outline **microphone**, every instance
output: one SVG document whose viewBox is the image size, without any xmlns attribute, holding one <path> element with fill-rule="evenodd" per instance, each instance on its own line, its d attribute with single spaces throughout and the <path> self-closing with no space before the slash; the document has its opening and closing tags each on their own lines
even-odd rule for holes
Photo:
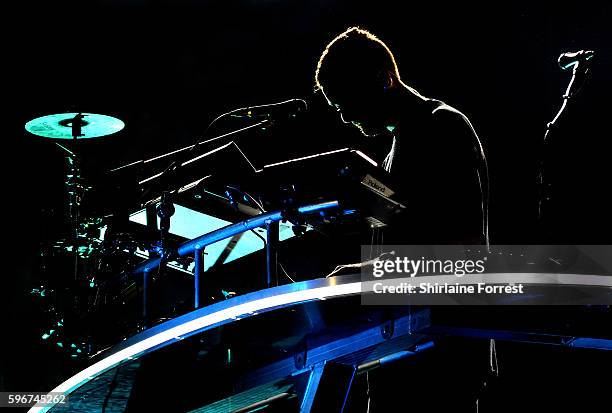
<svg viewBox="0 0 612 413">
<path fill-rule="evenodd" d="M 573 68 L 576 69 L 580 66 L 583 66 L 594 57 L 594 51 L 590 50 L 582 50 L 575 52 L 567 52 L 560 55 L 558 59 L 558 63 L 561 69 L 565 71 Z"/>
<path fill-rule="evenodd" d="M 298 113 L 305 112 L 308 108 L 306 100 L 294 98 L 285 101 L 269 104 L 245 107 L 237 109 L 231 112 L 232 117 L 249 118 L 262 118 L 273 119 L 281 117 L 295 117 Z"/>
</svg>

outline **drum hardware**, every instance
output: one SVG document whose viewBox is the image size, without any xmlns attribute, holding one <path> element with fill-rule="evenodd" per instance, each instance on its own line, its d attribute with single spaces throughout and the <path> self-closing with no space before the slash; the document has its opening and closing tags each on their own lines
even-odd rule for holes
<svg viewBox="0 0 612 413">
<path fill-rule="evenodd" d="M 65 284 L 69 280 L 49 279 L 53 285 L 59 284 L 59 289 L 41 286 L 38 290 L 40 296 L 54 295 L 57 302 L 48 307 L 50 319 L 54 324 L 52 330 L 53 334 L 47 332 L 41 337 L 54 341 L 57 347 L 70 353 L 71 358 L 79 359 L 89 353 L 90 345 L 84 342 L 67 342 L 68 338 L 63 337 L 62 331 L 65 316 L 78 318 L 84 305 L 86 313 L 91 310 L 92 302 L 94 306 L 98 297 L 100 258 L 105 252 L 101 231 L 105 220 L 97 217 L 82 219 L 81 208 L 84 196 L 91 188 L 81 174 L 82 160 L 79 155 L 79 144 L 81 140 L 103 137 L 113 134 L 123 129 L 125 125 L 122 121 L 110 116 L 79 112 L 49 115 L 36 118 L 26 123 L 25 128 L 31 134 L 53 140 L 56 147 L 60 149 L 65 157 L 65 170 L 64 185 L 67 196 L 65 217 L 70 229 L 68 237 L 54 241 L 42 254 L 43 259 L 53 257 L 60 259 L 68 255 L 72 257 L 72 280 Z M 80 292 L 85 290 L 92 290 L 84 296 Z M 57 141 L 66 140 L 64 144 Z"/>
<path fill-rule="evenodd" d="M 32 134 L 46 138 L 57 140 L 64 139 L 70 140 L 74 143 L 72 150 L 57 142 L 54 143 L 66 154 L 66 174 L 64 183 L 68 197 L 67 217 L 70 223 L 74 260 L 74 281 L 78 278 L 79 243 L 80 233 L 80 208 L 85 195 L 91 188 L 87 186 L 81 175 L 81 161 L 77 153 L 77 145 L 80 140 L 107 136 L 115 133 L 123 129 L 125 125 L 122 121 L 111 116 L 78 112 L 49 115 L 36 118 L 26 123 L 25 129 Z"/>
</svg>

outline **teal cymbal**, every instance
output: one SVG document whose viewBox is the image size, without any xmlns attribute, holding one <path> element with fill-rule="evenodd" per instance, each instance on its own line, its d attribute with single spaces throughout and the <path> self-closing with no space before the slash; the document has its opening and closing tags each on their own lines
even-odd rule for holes
<svg viewBox="0 0 612 413">
<path fill-rule="evenodd" d="M 81 113 L 80 119 L 74 119 L 80 113 L 65 113 L 45 116 L 34 119 L 26 123 L 25 129 L 32 134 L 48 138 L 57 139 L 73 139 L 73 133 L 78 133 L 77 139 L 83 139 L 100 137 L 109 135 L 117 132 L 123 129 L 125 125 L 123 121 L 113 117 L 99 114 Z M 80 131 L 78 130 L 80 125 Z"/>
</svg>

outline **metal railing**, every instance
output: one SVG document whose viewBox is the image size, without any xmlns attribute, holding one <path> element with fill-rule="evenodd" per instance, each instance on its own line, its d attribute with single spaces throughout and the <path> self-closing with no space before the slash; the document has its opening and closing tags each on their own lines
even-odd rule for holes
<svg viewBox="0 0 612 413">
<path fill-rule="evenodd" d="M 267 235 L 266 246 L 267 268 L 266 281 L 269 288 L 271 283 L 274 264 L 275 248 L 278 241 L 278 222 L 286 218 L 283 211 L 275 211 L 258 215 L 240 222 L 229 225 L 186 242 L 178 247 L 176 252 L 178 256 L 186 256 L 194 253 L 194 308 L 200 308 L 200 282 L 204 272 L 204 251 L 206 247 L 216 242 L 259 227 L 266 227 Z M 163 257 L 149 259 L 140 265 L 132 272 L 136 274 L 142 274 L 143 296 L 143 317 L 146 323 L 148 316 L 148 292 L 151 272 L 166 262 Z M 308 205 L 297 208 L 297 214 L 311 214 L 340 206 L 337 200 Z"/>
</svg>

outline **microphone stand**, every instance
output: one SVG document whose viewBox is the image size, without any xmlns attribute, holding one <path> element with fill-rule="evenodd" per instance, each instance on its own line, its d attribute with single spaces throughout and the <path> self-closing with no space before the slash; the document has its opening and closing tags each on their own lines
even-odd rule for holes
<svg viewBox="0 0 612 413">
<path fill-rule="evenodd" d="M 289 103 L 300 101 L 307 107 L 306 101 L 302 99 L 290 99 L 283 101 L 269 104 L 249 106 L 237 108 L 223 113 L 211 121 L 203 132 L 201 137 L 192 145 L 146 160 L 141 160 L 129 163 L 130 164 L 120 166 L 109 171 L 114 172 L 127 168 L 143 164 L 185 151 L 189 151 L 189 153 L 201 145 L 207 143 L 254 128 L 268 124 L 272 124 L 275 118 L 271 114 L 261 115 L 257 115 L 257 111 L 267 108 L 277 108 Z M 204 140 L 210 128 L 220 120 L 227 117 L 233 117 L 254 119 L 259 121 L 254 124 L 218 136 L 210 139 Z M 174 163 L 170 163 L 167 169 L 172 169 Z"/>
<path fill-rule="evenodd" d="M 187 152 L 180 158 L 188 161 L 188 157 L 201 145 L 239 134 L 246 131 L 267 125 L 271 122 L 269 119 L 264 119 L 253 124 L 220 135 L 206 140 L 199 140 L 195 144 L 157 156 L 148 160 L 140 161 L 114 169 L 110 172 L 114 171 L 137 164 L 141 165 L 172 155 L 183 152 Z M 168 166 L 155 178 L 158 182 L 170 175 L 173 172 L 180 168 L 182 161 L 174 160 L 168 163 Z M 142 203 L 153 187 L 150 186 L 141 194 L 139 202 Z M 173 188 L 170 192 L 174 192 Z M 218 117 L 215 121 L 219 119 Z"/>
<path fill-rule="evenodd" d="M 572 76 L 564 94 L 562 97 L 563 101 L 557 113 L 551 122 L 547 123 L 545 132 L 541 147 L 541 157 L 537 175 L 538 195 L 538 220 L 541 224 L 547 207 L 551 200 L 552 192 L 551 183 L 547 181 L 548 177 L 546 172 L 547 160 L 547 149 L 549 148 L 551 139 L 550 140 L 551 131 L 557 129 L 558 121 L 565 112 L 570 101 L 581 89 L 586 79 L 589 72 L 589 67 L 583 64 L 577 62 L 573 65 Z"/>
<path fill-rule="evenodd" d="M 157 271 L 157 277 L 164 271 L 167 263 L 177 256 L 177 250 L 169 245 L 168 239 L 171 222 L 171 218 L 176 211 L 169 192 L 166 191 L 162 194 L 160 203 L 156 206 L 156 214 L 160 219 L 159 229 L 160 231 L 160 238 L 156 246 L 157 251 L 161 259 Z M 143 329 L 150 327 L 151 323 L 150 312 L 150 301 L 149 288 L 152 281 L 150 271 L 145 271 L 142 275 L 142 315 Z"/>
<path fill-rule="evenodd" d="M 223 138 L 272 123 L 272 116 L 263 116 L 261 120 L 253 124 L 207 140 L 203 139 L 214 124 L 220 120 L 229 116 L 245 113 L 247 118 L 259 118 L 251 111 L 269 107 L 278 107 L 290 101 L 285 101 L 267 105 L 262 105 L 239 108 L 224 113 L 216 117 L 207 127 L 200 138 L 193 145 L 150 159 L 154 160 L 178 153 L 184 152 L 183 159 L 192 154 L 201 144 L 203 144 L 219 140 Z M 163 192 L 159 203 L 156 208 L 156 214 L 160 219 L 160 239 L 157 250 L 161 258 L 161 262 L 158 268 L 158 275 L 166 264 L 176 253 L 168 244 L 167 239 L 170 227 L 170 219 L 175 210 L 171 197 L 178 190 L 166 188 Z M 149 301 L 149 290 L 150 276 L 149 271 L 144 271 L 142 281 L 143 301 L 142 306 L 143 328 L 148 328 L 150 324 Z M 196 251 L 196 262 L 195 276 L 196 294 L 195 307 L 199 308 L 199 280 L 200 274 L 203 270 L 203 262 L 202 255 L 204 251 Z M 185 164 L 173 159 L 164 170 L 155 178 L 164 185 L 163 181 Z M 149 186 L 141 195 L 140 202 L 150 193 L 153 187 Z M 139 161 L 116 169 L 147 163 L 147 161 Z M 278 223 L 276 225 L 275 238 L 278 238 Z M 270 284 L 270 274 L 268 270 L 268 284 Z M 272 232 L 268 227 L 268 235 Z"/>
</svg>

